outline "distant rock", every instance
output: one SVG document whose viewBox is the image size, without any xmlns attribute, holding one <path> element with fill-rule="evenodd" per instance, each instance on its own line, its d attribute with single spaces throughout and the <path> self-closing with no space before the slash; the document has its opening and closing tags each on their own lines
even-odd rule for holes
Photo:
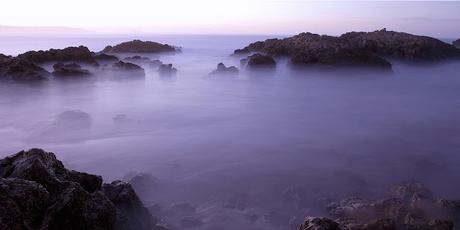
<svg viewBox="0 0 460 230">
<path fill-rule="evenodd" d="M 172 52 L 176 52 L 181 50 L 177 48 L 167 44 L 163 44 L 155 42 L 150 41 L 132 40 L 134 41 L 124 42 L 114 46 L 106 46 L 102 52 L 109 53 L 151 53 Z"/>
<path fill-rule="evenodd" d="M 90 115 L 87 113 L 82 111 L 76 110 L 69 110 L 61 113 L 56 116 L 55 119 L 52 124 L 55 128 L 59 128 L 70 129 L 74 130 L 77 129 L 85 129 L 90 128 L 92 124 L 92 120 Z"/>
<path fill-rule="evenodd" d="M 114 62 L 119 61 L 119 58 L 116 56 L 103 53 L 99 53 L 101 54 L 96 54 L 94 57 L 94 58 L 96 61 L 109 62 Z"/>
<path fill-rule="evenodd" d="M 77 62 L 94 63 L 96 54 L 90 51 L 87 47 L 83 46 L 77 47 L 69 47 L 62 49 L 52 49 L 45 51 L 42 50 L 38 51 L 29 51 L 25 53 L 18 55 L 19 58 L 30 61 L 35 63 L 52 62 Z"/>
<path fill-rule="evenodd" d="M 460 49 L 460 39 L 459 39 L 455 41 L 453 43 L 454 46 Z"/>
<path fill-rule="evenodd" d="M 50 76 L 51 76 L 49 72 L 33 63 L 27 60 L 24 60 L 20 58 L 8 56 L 0 54 L 0 81 L 23 82 L 31 82 L 44 81 L 48 80 Z"/>
<path fill-rule="evenodd" d="M 120 75 L 128 75 L 128 77 L 145 77 L 145 72 L 143 68 L 135 64 L 127 62 L 119 61 L 115 63 L 114 63 L 111 69 Z"/>
<path fill-rule="evenodd" d="M 157 68 L 162 64 L 164 64 L 159 60 L 152 60 L 149 58 L 136 55 L 136 56 L 127 57 L 123 59 L 125 61 L 141 65 L 147 65 L 151 68 Z"/>
<path fill-rule="evenodd" d="M 161 76 L 172 76 L 176 74 L 177 73 L 177 69 L 172 66 L 174 65 L 170 64 L 161 64 L 159 67 L 158 72 L 160 75 Z"/>
<path fill-rule="evenodd" d="M 272 69 L 276 68 L 276 62 L 271 56 L 259 54 L 255 54 L 248 57 L 247 68 L 252 69 Z"/>
<path fill-rule="evenodd" d="M 460 51 L 453 46 L 433 38 L 383 30 L 372 32 L 353 32 L 344 34 L 338 37 L 308 33 L 304 33 L 291 37 L 283 39 L 270 39 L 253 43 L 242 49 L 235 50 L 234 55 L 248 55 L 252 53 L 262 53 L 273 56 L 290 58 L 290 63 L 295 66 L 314 67 L 353 67 L 378 69 L 387 70 L 391 69 L 391 64 L 383 58 L 392 58 L 415 62 L 426 61 L 439 61 L 460 58 Z"/>
<path fill-rule="evenodd" d="M 65 229 L 117 229 L 124 230 L 137 229 L 154 230 L 165 229 L 156 225 L 156 220 L 150 216 L 147 209 L 143 206 L 133 189 L 129 184 L 118 181 L 102 185 L 102 177 L 66 169 L 53 153 L 47 152 L 40 149 L 32 149 L 28 151 L 23 151 L 0 160 L 0 208 L 0 229 L 8 230 L 19 229 L 48 229 L 52 230 Z"/>
<path fill-rule="evenodd" d="M 238 75 L 239 71 L 238 68 L 234 67 L 235 66 L 226 67 L 223 63 L 219 63 L 217 66 L 217 69 L 210 73 L 210 75 L 229 75 L 233 76 Z"/>
<path fill-rule="evenodd" d="M 85 78 L 93 76 L 90 72 L 89 70 L 84 69 L 79 65 L 75 63 L 63 64 L 65 63 L 58 63 L 54 65 L 53 66 L 54 72 L 53 70 L 52 75 L 58 79 L 70 79 L 81 78 Z"/>
</svg>

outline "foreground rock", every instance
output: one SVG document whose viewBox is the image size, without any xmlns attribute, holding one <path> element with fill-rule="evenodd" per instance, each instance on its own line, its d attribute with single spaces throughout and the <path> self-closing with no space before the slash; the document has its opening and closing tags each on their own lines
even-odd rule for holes
<svg viewBox="0 0 460 230">
<path fill-rule="evenodd" d="M 172 66 L 174 65 L 170 64 L 161 64 L 159 67 L 158 72 L 160 76 L 172 76 L 176 74 L 177 73 L 177 69 Z"/>
<path fill-rule="evenodd" d="M 460 39 L 459 39 L 455 41 L 453 43 L 454 46 L 460 49 Z"/>
<path fill-rule="evenodd" d="M 89 70 L 84 69 L 79 65 L 75 63 L 63 64 L 65 63 L 58 63 L 54 65 L 53 66 L 54 72 L 53 70 L 52 75 L 58 79 L 68 79 L 81 78 L 85 78 L 93 76 L 89 71 Z"/>
<path fill-rule="evenodd" d="M 117 181 L 110 184 L 105 184 L 102 188 L 102 177 L 66 169 L 61 161 L 57 160 L 55 154 L 38 149 L 26 150 L 0 160 L 0 208 L 0 229 L 119 229 L 161 229 L 140 202 L 132 187 L 128 184 Z"/>
<path fill-rule="evenodd" d="M 242 49 L 235 50 L 234 54 L 239 55 L 247 55 L 253 53 L 263 53 L 271 56 L 280 57 L 284 56 L 290 58 L 290 63 L 295 66 L 336 67 L 363 67 L 387 70 L 391 69 L 391 64 L 383 58 L 392 58 L 415 62 L 424 61 L 439 61 L 460 58 L 460 51 L 453 46 L 433 38 L 383 30 L 372 32 L 351 32 L 337 37 L 308 33 L 304 33 L 291 37 L 283 39 L 270 39 L 253 43 Z"/>
<path fill-rule="evenodd" d="M 15 57 L 7 56 L 0 54 L 0 81 L 21 82 L 30 82 L 45 81 L 49 79 L 50 73 L 44 69 L 27 60 L 24 60 L 20 58 Z"/>
<path fill-rule="evenodd" d="M 42 50 L 38 51 L 29 51 L 23 54 L 18 55 L 19 58 L 30 61 L 35 63 L 52 62 L 77 62 L 94 63 L 97 55 L 89 50 L 86 46 L 80 46 L 78 47 L 69 47 L 62 49 L 52 49 L 45 51 Z"/>
<path fill-rule="evenodd" d="M 305 223 L 301 225 L 300 230 L 313 229 L 342 229 L 346 230 L 353 229 L 368 230 L 379 229 L 386 230 L 409 229 L 427 229 L 452 230 L 455 222 L 460 221 L 460 201 L 452 201 L 440 199 L 436 199 L 428 189 L 418 182 L 406 182 L 391 189 L 391 192 L 387 198 L 374 201 L 368 201 L 355 197 L 351 197 L 340 201 L 327 204 L 325 208 L 335 220 L 324 218 L 316 218 L 310 217 L 306 218 Z"/>
<path fill-rule="evenodd" d="M 222 63 L 220 63 L 217 65 L 217 69 L 210 73 L 210 75 L 229 75 L 233 76 L 238 75 L 239 71 L 237 70 L 239 69 L 233 66 L 227 67 Z"/>
<path fill-rule="evenodd" d="M 108 46 L 104 48 L 102 52 L 107 53 L 153 53 L 172 52 L 176 52 L 181 50 L 177 48 L 167 44 L 163 44 L 155 42 L 150 41 L 132 40 L 134 41 L 124 42 L 114 46 Z"/>
</svg>

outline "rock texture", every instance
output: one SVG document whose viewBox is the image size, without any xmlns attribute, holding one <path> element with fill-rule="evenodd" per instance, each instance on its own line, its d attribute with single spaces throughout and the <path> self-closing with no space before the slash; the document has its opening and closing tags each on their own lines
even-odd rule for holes
<svg viewBox="0 0 460 230">
<path fill-rule="evenodd" d="M 104 48 L 102 52 L 107 53 L 152 53 L 171 52 L 175 52 L 180 51 L 178 48 L 171 46 L 167 44 L 163 44 L 155 42 L 150 41 L 132 40 L 134 41 L 124 42 L 114 46 L 108 46 Z"/>
<path fill-rule="evenodd" d="M 271 56 L 259 54 L 255 54 L 250 56 L 247 58 L 247 65 L 246 63 L 247 68 L 252 69 L 272 69 L 276 68 L 276 62 Z"/>
<path fill-rule="evenodd" d="M 64 79 L 81 78 L 85 78 L 93 76 L 90 72 L 89 70 L 84 69 L 79 65 L 75 63 L 63 64 L 65 63 L 58 63 L 54 65 L 53 66 L 54 72 L 53 70 L 52 75 L 58 79 Z"/>
<path fill-rule="evenodd" d="M 52 62 L 79 62 L 94 63 L 95 61 L 96 54 L 90 51 L 87 47 L 83 46 L 77 47 L 69 47 L 62 49 L 52 49 L 45 51 L 42 50 L 38 51 L 29 51 L 23 54 L 18 55 L 19 58 L 30 61 L 35 63 Z"/>
<path fill-rule="evenodd" d="M 220 62 L 217 66 L 217 69 L 210 73 L 210 75 L 231 75 L 233 76 L 238 75 L 239 71 L 235 66 L 226 67 L 225 64 L 221 63 Z"/>
<path fill-rule="evenodd" d="M 127 62 L 119 61 L 115 63 L 114 63 L 112 67 L 112 70 L 118 72 L 116 73 L 121 73 L 121 75 L 128 75 L 131 77 L 145 77 L 145 72 L 143 68 L 135 64 Z"/>
<path fill-rule="evenodd" d="M 118 182 L 102 185 L 102 177 L 66 169 L 61 161 L 57 160 L 55 154 L 39 149 L 26 150 L 0 160 L 0 208 L 0 229 L 10 230 L 17 229 L 48 229 L 52 230 L 67 229 L 161 229 L 143 206 L 129 184 Z"/>
<path fill-rule="evenodd" d="M 0 54 L 0 81 L 24 82 L 28 82 L 45 81 L 49 79 L 50 73 L 44 69 L 33 63 L 27 60 L 24 60 L 20 58 L 15 57 L 7 56 Z"/>
<path fill-rule="evenodd" d="M 263 53 L 275 57 L 288 56 L 292 65 L 297 66 L 314 66 L 337 67 L 366 67 L 387 70 L 391 69 L 391 64 L 384 58 L 392 58 L 415 62 L 426 61 L 439 61 L 457 58 L 460 58 L 460 51 L 453 46 L 433 38 L 390 31 L 383 30 L 372 32 L 353 32 L 344 34 L 338 37 L 308 33 L 304 33 L 291 37 L 283 39 L 270 39 L 253 43 L 242 49 L 235 50 L 234 54 L 239 55 L 247 55 L 253 53 Z"/>
</svg>

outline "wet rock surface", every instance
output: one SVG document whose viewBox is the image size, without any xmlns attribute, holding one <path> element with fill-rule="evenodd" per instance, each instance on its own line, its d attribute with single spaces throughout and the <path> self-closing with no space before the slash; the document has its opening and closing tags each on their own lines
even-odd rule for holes
<svg viewBox="0 0 460 230">
<path fill-rule="evenodd" d="M 65 79 L 80 78 L 84 78 L 93 76 L 90 72 L 89 70 L 84 69 L 79 65 L 75 63 L 63 64 L 65 63 L 58 63 L 54 65 L 53 66 L 54 72 L 53 70 L 52 75 L 58 79 Z"/>
<path fill-rule="evenodd" d="M 233 76 L 238 75 L 239 71 L 235 66 L 230 66 L 228 67 L 224 65 L 226 64 L 220 63 L 217 65 L 217 69 L 211 72 L 210 75 L 228 75 Z"/>
<path fill-rule="evenodd" d="M 415 62 L 426 61 L 439 61 L 451 59 L 456 59 L 460 57 L 460 52 L 451 45 L 430 37 L 420 36 L 397 32 L 390 31 L 382 30 L 368 33 L 364 32 L 353 32 L 344 34 L 338 37 L 308 33 L 304 33 L 291 37 L 283 39 L 270 39 L 253 43 L 242 49 L 235 50 L 234 54 L 239 55 L 247 55 L 253 53 L 263 53 L 271 56 L 280 57 L 284 56 L 290 58 L 290 63 L 295 66 L 336 67 L 362 67 L 387 70 L 391 69 L 391 64 L 383 58 L 392 58 Z"/>
<path fill-rule="evenodd" d="M 0 81 L 25 82 L 30 82 L 45 81 L 49 79 L 50 73 L 41 67 L 27 60 L 15 57 L 7 56 L 0 53 Z"/>
<path fill-rule="evenodd" d="M 53 153 L 47 152 L 40 149 L 32 149 L 28 151 L 23 151 L 0 160 L 0 220 L 0 227 L 5 230 L 14 229 L 164 229 L 156 225 L 156 221 L 143 205 L 130 185 L 120 181 L 102 185 L 102 177 L 66 169 Z"/>
<path fill-rule="evenodd" d="M 177 48 L 167 44 L 163 44 L 155 42 L 149 41 L 134 40 L 132 41 L 124 42 L 114 46 L 108 46 L 104 48 L 102 52 L 107 53 L 153 53 L 170 52 L 174 52 L 181 51 Z"/>
</svg>

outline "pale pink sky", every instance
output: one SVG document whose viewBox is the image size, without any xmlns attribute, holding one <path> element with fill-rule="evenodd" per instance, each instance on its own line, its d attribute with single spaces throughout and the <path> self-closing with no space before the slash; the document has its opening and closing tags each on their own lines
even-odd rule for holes
<svg viewBox="0 0 460 230">
<path fill-rule="evenodd" d="M 99 32 L 124 33 L 128 32 L 147 33 L 183 33 L 206 34 L 293 34 L 305 31 L 320 33 L 337 34 L 352 30 L 375 30 L 385 27 L 389 29 L 439 37 L 460 37 L 460 1 L 426 1 L 422 2 L 410 1 L 321 1 L 299 0 L 143 0 L 38 0 L 15 0 L 3 2 L 0 11 L 0 26 L 26 27 L 24 31 L 30 31 L 31 27 L 54 27 L 36 31 L 49 32 L 59 31 L 72 32 L 59 27 L 80 28 L 87 32 Z M 6 27 L 0 27 L 0 33 L 20 32 L 24 30 Z"/>
</svg>

